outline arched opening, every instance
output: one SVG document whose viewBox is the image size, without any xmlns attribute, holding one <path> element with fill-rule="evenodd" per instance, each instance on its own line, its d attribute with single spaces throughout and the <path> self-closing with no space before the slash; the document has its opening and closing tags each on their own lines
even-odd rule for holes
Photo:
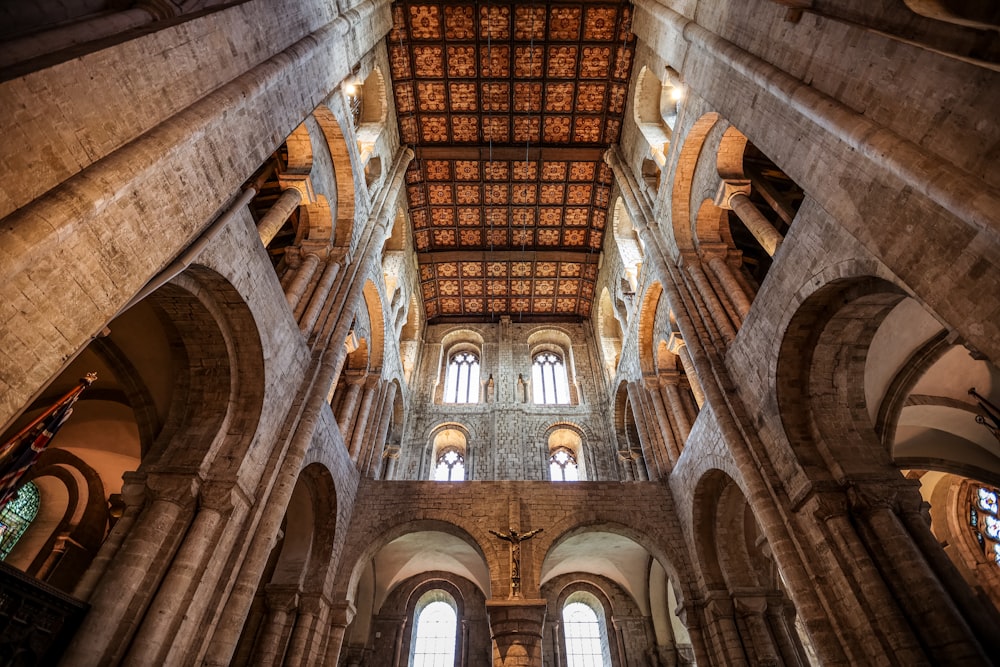
<svg viewBox="0 0 1000 667">
<path fill-rule="evenodd" d="M 562 620 L 567 662 L 567 667 L 608 667 L 612 666 L 604 609 L 597 597 L 585 591 L 579 591 L 570 595 L 562 609 Z"/>
<path fill-rule="evenodd" d="M 810 660 L 806 647 L 809 641 L 795 620 L 795 609 L 784 591 L 784 584 L 753 511 L 738 485 L 725 473 L 714 470 L 707 473 L 697 484 L 694 496 L 693 518 L 696 534 L 696 549 L 707 596 L 718 601 L 720 611 L 707 622 L 714 627 L 703 628 L 715 654 L 721 656 L 724 663 L 775 664 L 819 664 Z"/>
<path fill-rule="evenodd" d="M 414 667 L 446 667 L 455 664 L 458 620 L 457 607 L 453 597 L 445 591 L 440 589 L 426 592 L 421 598 L 414 613 L 414 629 L 409 666 Z"/>
<path fill-rule="evenodd" d="M 616 375 L 622 348 L 622 328 L 616 316 L 609 291 L 606 286 L 602 290 L 598 306 L 598 315 L 597 319 L 598 331 L 606 378 L 609 383 Z"/>
<path fill-rule="evenodd" d="M 917 485 L 905 477 L 920 479 L 925 469 L 958 474 L 948 480 L 953 484 L 974 469 L 981 479 L 998 460 L 988 449 L 997 447 L 990 432 L 976 435 L 975 405 L 967 396 L 969 380 L 982 381 L 984 389 L 995 398 L 995 370 L 981 355 L 952 344 L 940 322 L 895 285 L 872 276 L 833 279 L 809 296 L 794 315 L 778 356 L 778 400 L 796 468 L 782 472 L 789 477 L 840 485 L 854 528 L 847 535 L 854 550 L 861 549 L 879 575 L 858 597 L 890 592 L 897 604 L 887 609 L 883 617 L 894 620 L 893 633 L 880 650 L 896 652 L 904 645 L 914 658 L 944 661 L 985 654 L 980 637 L 994 635 L 999 620 L 994 603 L 972 594 L 957 565 L 929 528 Z M 940 618 L 933 628 L 914 635 L 907 625 L 925 613 L 937 613 Z M 826 575 L 844 582 L 854 580 L 852 571 L 842 571 L 835 558 L 823 558 Z M 977 436 L 987 445 L 987 450 L 975 443 Z M 931 512 L 949 511 L 945 506 Z M 947 521 L 935 528 L 945 530 Z"/>
<path fill-rule="evenodd" d="M 431 479 L 438 481 L 464 481 L 466 477 L 466 465 L 467 439 L 465 433 L 457 429 L 451 428 L 446 428 L 439 431 L 434 435 L 432 447 L 432 459 L 433 463 Z"/>
<path fill-rule="evenodd" d="M 270 664 L 282 664 L 298 622 L 309 623 L 308 618 L 297 619 L 304 595 L 321 587 L 327 576 L 336 527 L 336 493 L 328 470 L 320 464 L 311 464 L 301 472 L 294 488 L 282 522 L 279 538 L 272 549 L 246 620 L 231 664 L 235 666 L 258 664 L 263 660 Z"/>
<path fill-rule="evenodd" d="M 567 428 L 558 428 L 551 431 L 548 438 L 548 458 L 549 480 L 554 481 L 577 481 L 587 479 L 586 473 L 583 440 L 579 433 L 575 430 Z"/>
</svg>

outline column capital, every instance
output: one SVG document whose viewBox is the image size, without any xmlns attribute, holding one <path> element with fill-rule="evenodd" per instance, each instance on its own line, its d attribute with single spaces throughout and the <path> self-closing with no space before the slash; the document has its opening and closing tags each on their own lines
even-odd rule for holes
<svg viewBox="0 0 1000 667">
<path fill-rule="evenodd" d="M 275 584 L 265 584 L 264 591 L 264 596 L 267 607 L 272 611 L 290 611 L 298 606 L 300 591 L 297 585 Z"/>
<path fill-rule="evenodd" d="M 678 371 L 660 371 L 658 377 L 658 387 L 679 386 L 681 382 L 681 373 Z"/>
<path fill-rule="evenodd" d="M 362 386 L 368 381 L 368 374 L 362 371 L 348 370 L 344 372 L 345 380 L 349 385 Z"/>
<path fill-rule="evenodd" d="M 749 197 L 751 190 L 751 184 L 750 180 L 743 180 L 731 179 L 721 181 L 714 201 L 715 205 L 723 209 L 732 210 L 731 200 L 735 195 L 742 194 Z"/>
<path fill-rule="evenodd" d="M 329 620 L 332 625 L 346 628 L 352 622 L 357 610 L 355 606 L 348 600 L 343 602 L 330 604 L 330 613 Z"/>
<path fill-rule="evenodd" d="M 293 190 L 299 193 L 302 202 L 307 204 L 316 202 L 316 197 L 311 179 L 308 174 L 299 174 L 284 172 L 278 176 L 278 183 L 283 192 Z"/>
<path fill-rule="evenodd" d="M 199 494 L 199 502 L 201 507 L 217 511 L 221 513 L 228 513 L 239 504 L 248 505 L 248 500 L 235 480 L 209 480 L 201 486 Z"/>
<path fill-rule="evenodd" d="M 486 602 L 490 630 L 500 657 L 500 665 L 507 665 L 508 654 L 511 654 L 512 665 L 541 664 L 541 643 L 543 639 L 544 624 L 548 602 L 540 599 L 531 600 L 527 599 L 510 600 L 504 599 L 491 599 Z M 515 646 L 520 647 L 517 651 L 511 651 Z"/>
<path fill-rule="evenodd" d="M 686 346 L 686 344 L 682 336 L 678 331 L 671 333 L 667 342 L 668 350 L 675 355 L 679 355 L 682 348 Z"/>
<path fill-rule="evenodd" d="M 155 472 L 147 476 L 146 485 L 150 493 L 155 500 L 165 500 L 176 504 L 182 507 L 193 505 L 197 497 L 202 480 L 196 474 L 186 473 L 177 473 Z"/>
</svg>

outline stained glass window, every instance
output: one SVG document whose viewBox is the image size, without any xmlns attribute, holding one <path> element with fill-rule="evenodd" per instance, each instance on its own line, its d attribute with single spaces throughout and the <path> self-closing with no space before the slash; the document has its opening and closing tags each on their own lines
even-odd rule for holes
<svg viewBox="0 0 1000 667">
<path fill-rule="evenodd" d="M 1000 511 L 998 511 L 998 498 L 1000 494 L 997 490 L 985 487 L 977 487 L 971 495 L 968 513 L 968 522 L 977 542 L 986 554 L 992 557 L 995 562 L 1000 566 Z"/>
<path fill-rule="evenodd" d="M 440 453 L 438 457 L 434 475 L 435 481 L 464 481 L 464 457 L 460 451 L 453 448 L 449 448 Z"/>
<path fill-rule="evenodd" d="M 567 667 L 607 667 L 603 646 L 602 630 L 596 612 L 588 605 L 581 602 L 570 602 L 563 607 L 563 625 L 566 643 Z"/>
<path fill-rule="evenodd" d="M 565 447 L 559 447 L 553 451 L 550 457 L 550 476 L 552 481 L 578 481 L 579 477 L 579 473 L 578 464 L 575 456 L 571 450 Z"/>
<path fill-rule="evenodd" d="M 480 374 L 480 363 L 478 355 L 474 352 L 468 351 L 455 353 L 449 361 L 444 398 L 445 403 L 478 403 L 480 387 L 479 378 Z"/>
<path fill-rule="evenodd" d="M 533 403 L 538 404 L 569 404 L 569 391 L 566 367 L 562 359 L 558 354 L 551 352 L 542 352 L 534 357 L 532 372 L 532 383 Z"/>
<path fill-rule="evenodd" d="M 36 485 L 32 482 L 28 482 L 18 491 L 16 496 L 0 510 L 0 560 L 5 560 L 15 545 L 24 533 L 36 515 L 39 507 L 39 494 Z"/>
<path fill-rule="evenodd" d="M 457 631 L 457 615 L 452 606 L 443 600 L 436 600 L 423 607 L 418 614 L 411 667 L 454 667 Z"/>
</svg>

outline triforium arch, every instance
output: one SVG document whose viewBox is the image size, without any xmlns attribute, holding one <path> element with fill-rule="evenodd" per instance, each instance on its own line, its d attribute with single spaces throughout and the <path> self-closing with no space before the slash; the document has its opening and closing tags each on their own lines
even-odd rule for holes
<svg viewBox="0 0 1000 667">
<path fill-rule="evenodd" d="M 354 179 L 351 158 L 351 153 L 338 120 L 327 105 L 320 105 L 313 111 L 313 116 L 316 120 L 331 156 L 336 189 L 336 200 L 331 207 L 335 214 L 334 224 L 331 242 L 334 247 L 354 247 L 357 235 L 355 228 L 355 204 Z"/>
</svg>

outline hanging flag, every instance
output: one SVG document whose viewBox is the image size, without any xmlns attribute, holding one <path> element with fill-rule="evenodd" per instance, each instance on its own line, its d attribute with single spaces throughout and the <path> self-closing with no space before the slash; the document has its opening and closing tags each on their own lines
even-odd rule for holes
<svg viewBox="0 0 1000 667">
<path fill-rule="evenodd" d="M 0 507 L 4 506 L 16 494 L 23 476 L 37 460 L 61 426 L 70 416 L 73 406 L 84 390 L 97 379 L 96 373 L 88 373 L 73 390 L 68 393 L 49 409 L 25 427 L 6 443 L 0 446 Z"/>
</svg>

